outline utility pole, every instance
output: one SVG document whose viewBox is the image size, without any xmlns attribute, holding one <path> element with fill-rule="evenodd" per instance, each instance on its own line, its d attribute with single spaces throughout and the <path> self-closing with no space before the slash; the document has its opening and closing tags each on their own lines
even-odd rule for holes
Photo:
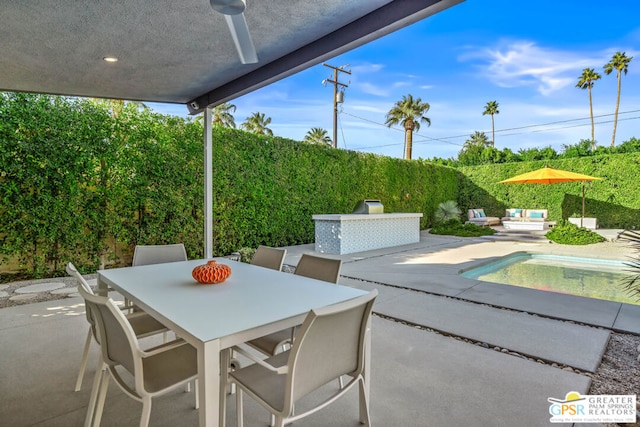
<svg viewBox="0 0 640 427">
<path fill-rule="evenodd" d="M 324 62 L 323 66 L 330 68 L 334 70 L 333 80 L 329 78 L 324 80 L 322 83 L 326 85 L 327 82 L 332 83 L 334 87 L 333 106 L 333 147 L 337 149 L 337 121 L 338 109 L 337 104 L 343 102 L 344 88 L 348 87 L 348 84 L 343 83 L 339 82 L 339 71 L 350 75 L 351 71 L 343 69 L 349 65 L 344 65 L 339 67 L 335 67 L 325 63 Z M 340 99 L 338 99 L 338 86 L 343 88 L 340 93 Z"/>
</svg>

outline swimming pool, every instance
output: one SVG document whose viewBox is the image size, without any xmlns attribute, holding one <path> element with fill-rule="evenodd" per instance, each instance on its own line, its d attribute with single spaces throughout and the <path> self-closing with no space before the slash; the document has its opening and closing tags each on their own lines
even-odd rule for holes
<svg viewBox="0 0 640 427">
<path fill-rule="evenodd" d="M 548 291 L 564 293 L 587 297 L 634 304 L 640 304 L 636 297 L 632 297 L 627 294 L 622 283 L 624 279 L 633 273 L 626 271 L 630 268 L 621 261 L 550 255 L 540 254 L 518 253 L 461 273 L 462 277 L 497 283 Z"/>
</svg>

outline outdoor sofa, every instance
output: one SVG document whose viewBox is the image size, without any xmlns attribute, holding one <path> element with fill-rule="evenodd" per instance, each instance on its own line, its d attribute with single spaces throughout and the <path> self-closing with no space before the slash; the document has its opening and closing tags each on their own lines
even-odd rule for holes
<svg viewBox="0 0 640 427">
<path fill-rule="evenodd" d="M 547 221 L 548 217 L 548 210 L 544 209 L 506 209 L 505 214 L 501 221 L 514 221 L 537 222 L 543 222 Z"/>
<path fill-rule="evenodd" d="M 548 211 L 545 209 L 507 209 L 505 213 L 505 217 L 502 218 L 502 224 L 506 230 L 531 230 L 544 231 L 556 225 L 555 221 L 548 221 Z"/>
<path fill-rule="evenodd" d="M 490 217 L 485 214 L 483 209 L 468 209 L 468 222 L 473 223 L 477 225 L 482 226 L 500 225 L 501 223 L 500 218 L 496 217 Z"/>
</svg>

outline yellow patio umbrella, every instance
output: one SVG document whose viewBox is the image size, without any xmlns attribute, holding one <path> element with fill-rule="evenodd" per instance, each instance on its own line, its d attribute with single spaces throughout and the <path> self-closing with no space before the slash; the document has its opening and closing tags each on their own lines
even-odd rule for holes
<svg viewBox="0 0 640 427">
<path fill-rule="evenodd" d="M 555 169 L 549 167 L 545 167 L 540 169 L 513 177 L 499 182 L 505 184 L 548 184 L 572 182 L 582 181 L 582 208 L 581 227 L 585 213 L 585 191 L 584 182 L 587 181 L 602 180 L 602 178 L 593 177 L 591 176 L 567 171 Z"/>
</svg>

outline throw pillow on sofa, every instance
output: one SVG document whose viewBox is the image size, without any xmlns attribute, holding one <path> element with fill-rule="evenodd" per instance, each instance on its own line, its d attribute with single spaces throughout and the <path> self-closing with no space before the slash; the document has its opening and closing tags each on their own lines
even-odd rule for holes
<svg viewBox="0 0 640 427">
<path fill-rule="evenodd" d="M 516 218 L 520 218 L 522 214 L 522 209 L 510 209 L 509 216 L 509 217 Z"/>
<path fill-rule="evenodd" d="M 530 214 L 530 218 L 535 218 L 539 219 L 543 218 L 543 213 L 541 212 L 531 212 Z"/>
</svg>

